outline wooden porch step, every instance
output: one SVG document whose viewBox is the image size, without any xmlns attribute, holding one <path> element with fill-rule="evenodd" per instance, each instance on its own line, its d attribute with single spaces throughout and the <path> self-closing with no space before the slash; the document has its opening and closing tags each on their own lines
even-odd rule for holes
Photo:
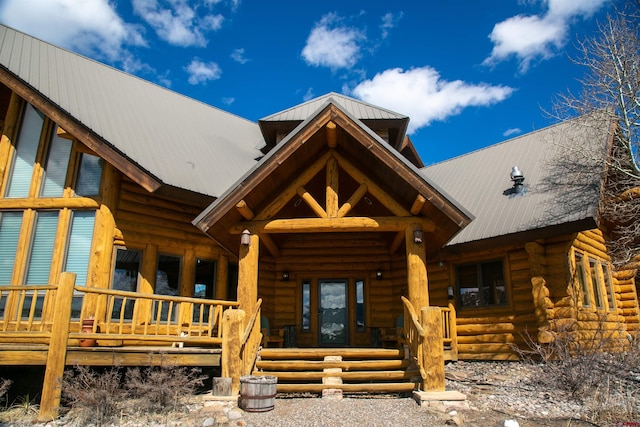
<svg viewBox="0 0 640 427">
<path fill-rule="evenodd" d="M 345 381 L 393 381 L 408 380 L 421 374 L 416 370 L 389 370 L 385 371 L 352 371 L 334 372 L 312 371 L 255 371 L 251 374 L 255 376 L 277 376 L 279 381 L 319 381 L 324 378 L 333 377 L 338 377 Z"/>
<path fill-rule="evenodd" d="M 303 359 L 308 360 L 323 359 L 327 356 L 340 356 L 344 359 L 356 359 L 360 360 L 367 359 L 395 359 L 404 357 L 404 349 L 364 348 L 263 348 L 260 352 L 261 359 Z"/>
<path fill-rule="evenodd" d="M 320 393 L 325 389 L 340 389 L 345 392 L 354 393 L 409 393 L 415 389 L 415 384 L 410 382 L 403 382 L 401 383 L 370 383 L 348 384 L 317 384 L 313 383 L 301 384 L 284 384 L 278 383 L 275 390 L 279 393 Z"/>
<path fill-rule="evenodd" d="M 313 360 L 260 360 L 256 362 L 256 368 L 260 370 L 277 371 L 319 371 L 330 368 L 339 368 L 346 371 L 361 370 L 393 370 L 404 369 L 409 366 L 409 360 L 351 360 L 335 361 Z"/>
</svg>

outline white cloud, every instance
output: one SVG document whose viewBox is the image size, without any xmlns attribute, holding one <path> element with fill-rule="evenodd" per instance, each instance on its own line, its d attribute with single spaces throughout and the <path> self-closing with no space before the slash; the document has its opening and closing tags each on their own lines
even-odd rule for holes
<svg viewBox="0 0 640 427">
<path fill-rule="evenodd" d="M 245 54 L 245 49 L 243 48 L 238 48 L 233 51 L 231 55 L 231 58 L 235 61 L 241 64 L 245 64 L 251 60 L 249 59 L 244 56 Z"/>
<path fill-rule="evenodd" d="M 314 92 L 312 87 L 309 87 L 305 94 L 303 96 L 303 101 L 308 101 L 314 98 L 315 96 Z"/>
<path fill-rule="evenodd" d="M 507 137 L 518 134 L 522 133 L 522 130 L 519 128 L 510 128 L 503 132 L 503 136 Z"/>
<path fill-rule="evenodd" d="M 0 10 L 0 21 L 7 25 L 49 42 L 86 55 L 105 59 L 111 62 L 123 62 L 123 66 L 130 70 L 143 68 L 142 64 L 135 64 L 125 46 L 146 46 L 141 28 L 123 21 L 108 0 L 4 0 Z"/>
<path fill-rule="evenodd" d="M 233 97 L 224 97 L 223 96 L 222 101 L 225 105 L 230 105 L 235 102 L 235 98 Z"/>
<path fill-rule="evenodd" d="M 193 85 L 206 83 L 206 82 L 219 79 L 222 75 L 222 71 L 218 64 L 214 62 L 205 63 L 196 58 L 194 58 L 185 69 L 189 75 L 188 82 Z"/>
<path fill-rule="evenodd" d="M 399 68 L 389 69 L 359 84 L 351 91 L 353 95 L 367 102 L 377 105 L 383 105 L 391 110 L 410 116 L 411 120 L 409 124 L 408 133 L 412 133 L 436 120 L 444 120 L 449 117 L 460 113 L 464 108 L 476 106 L 488 106 L 504 100 L 515 90 L 507 86 L 493 86 L 485 83 L 471 84 L 459 80 L 453 81 L 443 80 L 438 72 L 429 66 L 405 71 Z"/>
<path fill-rule="evenodd" d="M 208 44 L 204 33 L 216 30 L 220 28 L 224 19 L 223 15 L 203 12 L 204 8 L 209 12 L 214 3 L 206 3 L 198 2 L 192 6 L 187 0 L 132 0 L 134 12 L 138 15 L 154 29 L 159 38 L 173 45 L 186 47 L 191 46 L 198 46 L 203 47 Z"/>
<path fill-rule="evenodd" d="M 389 12 L 381 17 L 382 23 L 379 28 L 380 28 L 382 33 L 381 35 L 382 39 L 387 38 L 391 29 L 395 28 L 401 18 L 402 18 L 403 14 L 401 11 L 399 14 L 395 15 Z"/>
<path fill-rule="evenodd" d="M 533 61 L 547 59 L 553 56 L 566 45 L 570 26 L 575 18 L 588 18 L 605 4 L 609 0 L 546 0 L 547 11 L 543 14 L 533 15 L 518 15 L 497 23 L 489 37 L 494 45 L 491 54 L 484 60 L 483 65 L 494 65 L 499 62 L 514 57 L 518 59 L 520 72 L 526 72 Z"/>
<path fill-rule="evenodd" d="M 357 28 L 341 25 L 341 18 L 333 12 L 323 16 L 320 21 L 316 23 L 310 34 L 302 51 L 302 56 L 307 63 L 314 66 L 323 66 L 328 67 L 334 70 L 341 68 L 350 68 L 355 65 L 361 54 L 361 48 L 360 43 L 366 40 L 363 32 Z"/>
</svg>

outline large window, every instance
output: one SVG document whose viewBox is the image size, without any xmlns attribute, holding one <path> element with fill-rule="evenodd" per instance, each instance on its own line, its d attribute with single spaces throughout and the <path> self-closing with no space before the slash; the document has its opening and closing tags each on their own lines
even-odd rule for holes
<svg viewBox="0 0 640 427">
<path fill-rule="evenodd" d="M 461 265 L 456 267 L 456 278 L 459 296 L 460 305 L 463 307 L 479 307 L 505 305 L 507 302 L 507 295 L 504 277 L 503 261 L 491 261 L 489 262 L 484 262 Z"/>
<path fill-rule="evenodd" d="M 52 257 L 58 221 L 58 211 L 45 211 L 38 212 L 36 220 L 34 233 L 26 275 L 25 285 L 44 285 L 49 284 L 49 280 Z"/>
<path fill-rule="evenodd" d="M 24 110 L 23 117 L 18 136 L 11 170 L 9 176 L 5 196 L 11 198 L 25 198 L 29 196 L 30 187 L 40 139 L 44 121 L 44 116 L 31 105 L 27 104 Z"/>
<path fill-rule="evenodd" d="M 41 197 L 62 197 L 65 186 L 72 146 L 72 141 L 58 136 L 55 129 L 51 137 L 46 165 L 44 182 L 41 193 Z"/>
<path fill-rule="evenodd" d="M 39 200 L 28 208 L 20 201 L 20 210 L 0 211 L 0 285 L 44 285 L 56 280 L 61 270 L 76 273 L 76 285 L 86 285 L 96 211 L 60 209 L 61 201 Z M 78 161 L 79 166 L 75 167 L 74 157 L 78 157 L 73 141 L 59 136 L 57 125 L 30 104 L 25 103 L 23 108 L 13 149 L 7 151 L 8 157 L 0 160 L 6 162 L 7 174 L 0 196 L 6 199 L 58 199 L 72 196 L 70 185 L 73 170 L 83 170 L 83 161 Z M 94 177 L 92 187 L 99 186 L 101 173 L 87 174 Z M 91 182 L 91 179 L 77 179 L 78 183 Z M 98 194 L 94 189 L 93 195 Z"/>
<path fill-rule="evenodd" d="M 581 306 L 587 308 L 592 307 L 599 311 L 604 311 L 607 307 L 611 311 L 616 311 L 616 301 L 615 294 L 612 283 L 610 269 L 608 263 L 589 255 L 574 250 L 574 274 L 576 285 L 580 292 L 580 302 Z"/>
<path fill-rule="evenodd" d="M 17 248 L 23 216 L 23 212 L 0 212 L 0 285 L 7 285 L 11 284 Z"/>
</svg>

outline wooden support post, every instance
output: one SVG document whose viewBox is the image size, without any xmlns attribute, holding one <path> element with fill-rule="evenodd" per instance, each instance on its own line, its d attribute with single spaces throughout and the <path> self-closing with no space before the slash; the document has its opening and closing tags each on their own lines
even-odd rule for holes
<svg viewBox="0 0 640 427">
<path fill-rule="evenodd" d="M 243 363 L 241 357 L 241 344 L 240 340 L 244 329 L 245 312 L 243 310 L 231 309 L 226 309 L 223 315 L 222 330 L 222 338 L 221 373 L 222 377 L 232 378 L 232 387 L 231 394 L 236 396 L 239 392 L 240 386 L 240 378 L 242 374 Z"/>
<path fill-rule="evenodd" d="M 245 245 L 241 244 L 239 252 L 237 300 L 239 304 L 239 308 L 245 311 L 248 317 L 250 317 L 257 301 L 258 275 L 259 259 L 259 246 L 260 240 L 258 235 L 254 233 L 250 235 L 250 245 Z"/>
<path fill-rule="evenodd" d="M 228 274 L 228 256 L 224 255 L 220 255 L 218 259 L 217 266 L 216 282 L 215 293 L 215 299 L 224 300 L 227 298 Z"/>
<path fill-rule="evenodd" d="M 408 298 L 416 311 L 429 305 L 428 285 L 426 261 L 426 242 L 416 242 L 414 235 L 415 230 L 421 229 L 420 224 L 414 224 L 406 228 L 405 235 L 407 264 Z"/>
<path fill-rule="evenodd" d="M 55 299 L 55 307 L 51 335 L 49 343 L 48 352 L 38 419 L 43 422 L 49 421 L 58 417 L 61 394 L 62 380 L 65 366 L 70 323 L 71 311 L 76 275 L 75 273 L 63 272 L 61 276 Z"/>
<path fill-rule="evenodd" d="M 337 136 L 336 127 L 337 127 L 335 123 L 331 121 L 329 121 L 326 125 L 327 137 L 327 141 L 328 147 L 333 148 L 337 147 Z"/>
<path fill-rule="evenodd" d="M 425 332 L 425 335 L 422 343 L 423 349 L 422 353 L 423 357 L 421 364 L 427 374 L 423 381 L 423 391 L 445 391 L 445 375 L 444 354 L 441 318 L 441 311 L 440 307 L 432 306 L 434 307 L 423 307 L 421 310 L 421 324 Z"/>
<path fill-rule="evenodd" d="M 337 218 L 338 216 L 339 205 L 338 194 L 339 172 L 337 160 L 335 158 L 331 158 L 327 163 L 326 176 L 326 212 L 329 218 Z"/>
</svg>

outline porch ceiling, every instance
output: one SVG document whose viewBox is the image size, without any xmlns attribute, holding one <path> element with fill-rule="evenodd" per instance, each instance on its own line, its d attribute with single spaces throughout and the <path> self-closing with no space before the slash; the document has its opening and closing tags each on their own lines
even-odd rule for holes
<svg viewBox="0 0 640 427">
<path fill-rule="evenodd" d="M 383 241 L 387 242 L 390 252 L 397 252 L 404 227 L 411 222 L 425 222 L 424 230 L 433 229 L 425 234 L 428 256 L 433 255 L 456 233 L 470 221 L 469 215 L 422 177 L 416 168 L 362 123 L 354 119 L 333 103 L 328 103 L 310 119 L 300 125 L 272 151 L 230 191 L 212 204 L 193 223 L 233 253 L 238 253 L 240 239 L 239 232 L 244 228 L 255 229 L 271 220 L 295 219 L 313 228 L 313 224 L 320 224 L 323 232 L 339 232 L 339 221 L 354 224 L 374 219 L 381 223 L 380 228 L 371 228 L 371 232 L 384 233 Z M 278 255 L 278 247 L 284 244 L 291 234 L 300 234 L 299 228 L 270 234 L 266 240 L 266 249 L 273 255 Z M 337 207 L 326 206 L 333 190 L 337 192 Z M 329 230 L 325 223 L 336 224 L 336 230 Z M 344 232 L 354 232 L 353 228 L 346 228 Z M 341 212 L 325 213 L 339 208 Z M 323 221 L 319 221 L 323 215 L 329 216 Z M 365 224 L 361 231 L 369 230 Z"/>
</svg>

